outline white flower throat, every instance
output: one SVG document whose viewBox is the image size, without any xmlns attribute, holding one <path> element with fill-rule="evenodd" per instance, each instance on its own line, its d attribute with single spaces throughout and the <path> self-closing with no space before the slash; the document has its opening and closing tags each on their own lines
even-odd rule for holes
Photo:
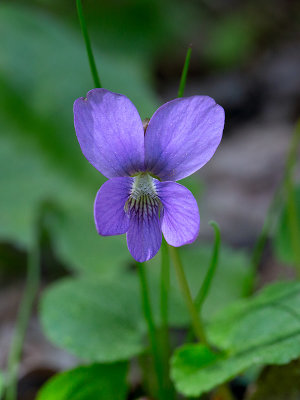
<svg viewBox="0 0 300 400">
<path fill-rule="evenodd" d="M 129 212 L 139 216 L 152 216 L 155 212 L 159 212 L 161 205 L 161 203 L 157 193 L 156 187 L 154 179 L 149 173 L 143 172 L 134 177 L 134 179 L 130 195 L 124 207 L 125 212 Z"/>
</svg>

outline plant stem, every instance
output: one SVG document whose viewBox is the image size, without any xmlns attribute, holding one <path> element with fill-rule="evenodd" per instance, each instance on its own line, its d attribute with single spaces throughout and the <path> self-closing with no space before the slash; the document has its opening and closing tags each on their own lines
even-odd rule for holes
<svg viewBox="0 0 300 400">
<path fill-rule="evenodd" d="M 178 98 L 183 97 L 185 87 L 186 83 L 187 75 L 188 72 L 191 55 L 192 49 L 191 44 L 188 48 L 186 55 L 184 66 L 182 71 L 180 83 L 178 93 Z"/>
<path fill-rule="evenodd" d="M 161 322 L 163 330 L 168 331 L 168 295 L 170 284 L 170 263 L 168 249 L 167 244 L 163 238 L 162 242 L 161 253 L 161 269 L 160 292 L 160 300 Z M 167 336 L 168 338 L 168 333 Z M 169 348 L 169 343 L 168 346 Z"/>
<path fill-rule="evenodd" d="M 197 311 L 201 314 L 203 304 L 209 292 L 213 278 L 215 274 L 218 263 L 219 257 L 219 253 L 221 241 L 220 231 L 219 227 L 217 223 L 211 220 L 210 225 L 215 229 L 215 238 L 213 251 L 209 267 L 207 271 L 201 287 L 195 300 L 195 304 Z"/>
<path fill-rule="evenodd" d="M 290 234 L 292 251 L 293 251 L 295 267 L 298 269 L 298 275 L 300 278 L 300 239 L 299 220 L 294 192 L 293 184 L 291 179 L 286 180 L 287 202 L 287 212 L 288 222 Z"/>
<path fill-rule="evenodd" d="M 300 119 L 297 123 L 295 130 L 288 153 L 282 181 L 279 185 L 274 195 L 268 210 L 266 218 L 261 232 L 255 243 L 251 258 L 251 268 L 253 277 L 252 282 L 249 288 L 249 295 L 253 292 L 255 285 L 255 279 L 260 262 L 263 254 L 264 248 L 271 231 L 273 228 L 276 217 L 277 217 L 284 198 L 284 188 L 286 193 L 287 198 L 288 218 L 291 235 L 291 242 L 298 261 L 300 266 L 300 249 L 298 245 L 299 239 L 299 231 L 297 223 L 297 213 L 292 186 L 292 182 L 291 178 L 297 155 L 297 151 L 300 140 Z"/>
<path fill-rule="evenodd" d="M 170 285 L 170 260 L 169 255 L 168 246 L 164 238 L 162 239 L 161 254 L 161 268 L 160 291 L 160 300 L 161 322 L 161 342 L 163 359 L 164 375 L 164 385 L 168 390 L 168 399 L 174 398 L 174 391 L 169 376 L 169 359 L 171 351 L 171 347 L 170 343 L 168 323 L 168 296 Z"/>
<path fill-rule="evenodd" d="M 37 233 L 34 239 L 34 243 L 31 250 L 28 255 L 28 263 L 27 280 L 22 300 L 20 305 L 19 312 L 17 317 L 16 326 L 13 338 L 9 355 L 7 373 L 8 381 L 5 399 L 8 400 L 17 400 L 17 389 L 18 371 L 24 340 L 33 306 L 39 285 L 39 237 Z"/>
<path fill-rule="evenodd" d="M 79 20 L 81 28 L 85 43 L 87 53 L 89 61 L 90 68 L 94 82 L 95 88 L 102 88 L 101 84 L 97 70 L 95 61 L 90 41 L 84 16 L 83 13 L 82 5 L 81 0 L 76 0 L 77 10 Z"/>
<path fill-rule="evenodd" d="M 179 254 L 178 249 L 169 245 L 171 255 L 176 272 L 179 284 L 184 298 L 189 312 L 194 332 L 197 338 L 202 342 L 207 345 L 208 343 L 201 318 L 199 315 L 192 298 L 191 294 L 186 277 L 184 271 L 183 266 Z"/>
<path fill-rule="evenodd" d="M 269 207 L 267 213 L 261 232 L 258 237 L 255 243 L 252 253 L 250 261 L 251 277 L 251 281 L 247 289 L 248 294 L 252 294 L 255 288 L 256 284 L 256 278 L 258 269 L 263 255 L 264 249 L 271 231 L 273 227 L 281 204 L 282 204 L 283 192 L 281 185 L 276 191 L 271 202 Z"/>
<path fill-rule="evenodd" d="M 300 240 L 299 219 L 300 217 L 297 212 L 297 206 L 296 204 L 292 176 L 297 157 L 297 151 L 299 146 L 300 138 L 300 119 L 296 126 L 295 131 L 293 136 L 289 153 L 286 165 L 286 170 L 284 184 L 286 192 L 287 202 L 287 210 L 288 224 L 290 233 L 291 245 L 293 252 L 295 265 L 298 270 L 298 274 L 300 277 L 300 248 L 299 244 Z"/>
<path fill-rule="evenodd" d="M 139 274 L 140 284 L 141 289 L 142 305 L 145 319 L 147 323 L 149 339 L 154 360 L 154 366 L 157 378 L 158 388 L 158 396 L 160 400 L 164 400 L 163 370 L 162 365 L 160 358 L 158 342 L 157 341 L 156 330 L 152 313 L 149 295 L 149 291 L 147 281 L 146 272 L 144 267 L 144 263 L 137 263 L 138 270 Z"/>
</svg>

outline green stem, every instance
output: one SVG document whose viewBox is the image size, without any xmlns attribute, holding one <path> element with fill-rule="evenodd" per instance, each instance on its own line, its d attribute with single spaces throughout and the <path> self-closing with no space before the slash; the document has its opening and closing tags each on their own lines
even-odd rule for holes
<svg viewBox="0 0 300 400">
<path fill-rule="evenodd" d="M 295 267 L 298 269 L 298 274 L 300 277 L 300 246 L 299 248 L 300 241 L 299 220 L 296 203 L 293 185 L 291 179 L 286 180 L 287 202 L 287 212 L 288 222 L 291 240 L 291 246 L 293 251 Z"/>
<path fill-rule="evenodd" d="M 87 53 L 89 61 L 90 68 L 94 82 L 95 88 L 102 88 L 101 84 L 97 70 L 95 61 L 90 41 L 84 16 L 83 13 L 82 5 L 81 0 L 76 0 L 77 10 L 79 20 L 81 28 L 85 43 Z"/>
<path fill-rule="evenodd" d="M 184 271 L 182 263 L 179 254 L 178 249 L 169 245 L 171 255 L 176 272 L 179 284 L 184 298 L 189 312 L 194 332 L 199 341 L 200 341 L 207 345 L 208 343 L 201 318 L 199 315 L 194 303 L 192 297 Z"/>
<path fill-rule="evenodd" d="M 292 176 L 293 170 L 297 157 L 297 152 L 300 140 L 300 119 L 297 123 L 288 153 L 283 178 L 275 194 L 269 207 L 265 221 L 261 232 L 255 244 L 251 259 L 251 267 L 253 279 L 250 287 L 249 288 L 249 294 L 251 294 L 255 287 L 255 279 L 267 240 L 274 225 L 284 198 L 284 191 L 286 192 L 288 213 L 288 219 L 291 235 L 291 240 L 296 261 L 297 258 L 297 263 L 300 267 L 300 249 L 298 245 L 299 241 L 299 229 L 297 223 L 298 219 L 292 184 Z"/>
<path fill-rule="evenodd" d="M 300 216 L 298 215 L 293 184 L 293 173 L 297 158 L 297 151 L 299 146 L 300 138 L 300 119 L 296 126 L 294 135 L 293 136 L 289 153 L 286 166 L 286 172 L 285 176 L 284 185 L 286 193 L 287 201 L 287 212 L 289 231 L 290 231 L 291 245 L 293 252 L 295 265 L 298 270 L 298 274 L 300 277 L 300 248 L 299 244 L 300 240 L 299 219 Z"/>
<path fill-rule="evenodd" d="M 201 314 L 203 304 L 209 292 L 213 278 L 215 274 L 218 263 L 219 257 L 219 253 L 221 241 L 220 231 L 219 227 L 217 223 L 211 220 L 210 225 L 215 229 L 215 238 L 213 251 L 209 267 L 197 296 L 196 295 L 195 304 L 197 311 Z"/>
<path fill-rule="evenodd" d="M 168 246 L 164 238 L 162 239 L 161 256 L 161 268 L 160 291 L 160 300 L 161 322 L 161 340 L 163 360 L 164 376 L 164 385 L 168 391 L 168 399 L 174 398 L 174 391 L 169 376 L 169 361 L 171 350 L 168 323 L 168 312 L 169 300 L 168 295 L 170 287 L 170 260 L 169 255 Z"/>
<path fill-rule="evenodd" d="M 161 255 L 161 271 L 160 294 L 160 300 L 161 320 L 162 328 L 168 332 L 168 295 L 170 284 L 170 263 L 167 242 L 166 244 L 165 239 L 162 240 Z"/>
<path fill-rule="evenodd" d="M 285 168 L 285 172 L 284 177 L 285 180 L 292 176 L 293 170 L 297 160 L 297 154 L 299 146 L 300 140 L 300 119 L 296 122 L 296 126 L 294 132 L 289 150 Z"/>
<path fill-rule="evenodd" d="M 262 255 L 264 248 L 272 227 L 273 223 L 273 218 L 277 211 L 282 200 L 282 190 L 277 190 L 273 198 L 268 210 L 264 223 L 262 230 L 255 244 L 251 258 L 251 262 L 253 274 L 255 275 L 257 271 Z"/>
<path fill-rule="evenodd" d="M 187 75 L 188 72 L 191 55 L 192 49 L 191 45 L 190 45 L 187 51 L 184 66 L 182 72 L 179 88 L 178 93 L 178 98 L 183 97 L 185 87 L 186 83 Z"/>
<path fill-rule="evenodd" d="M 157 341 L 156 330 L 152 313 L 149 295 L 149 291 L 147 281 L 146 272 L 144 267 L 144 263 L 137 263 L 138 270 L 139 274 L 140 284 L 141 289 L 142 305 L 145 319 L 147 323 L 149 339 L 154 360 L 154 366 L 156 374 L 158 386 L 158 396 L 160 400 L 164 400 L 163 370 L 162 365 L 160 358 L 158 342 Z"/>
<path fill-rule="evenodd" d="M 24 340 L 32 310 L 35 298 L 36 297 L 39 285 L 39 237 L 37 233 L 34 238 L 35 242 L 28 256 L 28 263 L 27 280 L 22 300 L 20 305 L 19 312 L 17 317 L 16 326 L 9 355 L 7 373 L 8 381 L 7 386 L 5 400 L 17 400 L 17 389 L 18 371 Z"/>
<path fill-rule="evenodd" d="M 253 249 L 250 262 L 251 274 L 251 281 L 247 291 L 250 295 L 254 291 L 256 284 L 256 278 L 258 269 L 263 255 L 264 249 L 271 231 L 272 230 L 279 211 L 280 206 L 282 202 L 283 193 L 281 185 L 276 191 L 274 196 L 268 209 L 266 217 L 261 232 L 256 241 Z"/>
</svg>

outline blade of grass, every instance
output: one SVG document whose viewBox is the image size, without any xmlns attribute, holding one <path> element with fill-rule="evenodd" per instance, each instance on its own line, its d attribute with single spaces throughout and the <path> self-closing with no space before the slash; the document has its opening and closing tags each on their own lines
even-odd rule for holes
<svg viewBox="0 0 300 400">
<path fill-rule="evenodd" d="M 218 225 L 215 221 L 211 221 L 210 224 L 213 228 L 215 232 L 215 238 L 213 250 L 211 259 L 209 267 L 206 273 L 205 277 L 198 293 L 195 299 L 195 305 L 199 313 L 201 313 L 203 305 L 208 294 L 218 265 L 220 245 L 221 245 L 221 240 L 220 229 Z"/>
<path fill-rule="evenodd" d="M 186 55 L 186 56 L 183 69 L 182 71 L 180 83 L 178 93 L 178 98 L 183 97 L 184 92 L 186 84 L 187 75 L 189 67 L 192 49 L 191 44 L 188 48 Z"/>
<path fill-rule="evenodd" d="M 295 197 L 293 181 L 293 173 L 297 158 L 297 152 L 299 147 L 300 139 L 300 119 L 296 125 L 294 134 L 292 140 L 290 149 L 287 161 L 286 171 L 284 185 L 286 193 L 287 201 L 287 212 L 289 231 L 290 231 L 291 245 L 293 253 L 295 266 L 298 271 L 298 275 L 300 278 L 300 237 L 299 220 L 300 216 L 298 215 Z"/>
<path fill-rule="evenodd" d="M 288 208 L 288 219 L 292 245 L 296 263 L 298 264 L 298 268 L 300 269 L 300 248 L 299 246 L 300 234 L 297 221 L 299 221 L 294 197 L 292 181 L 292 176 L 297 157 L 297 152 L 300 141 L 300 120 L 298 120 L 291 142 L 286 161 L 283 177 L 274 195 L 268 210 L 263 226 L 262 230 L 255 243 L 251 258 L 250 265 L 253 277 L 248 289 L 248 293 L 250 294 L 254 291 L 255 287 L 257 272 L 267 241 L 278 217 L 280 209 L 285 198 L 287 198 Z"/>
<path fill-rule="evenodd" d="M 90 68 L 94 82 L 95 88 L 102 88 L 101 84 L 97 70 L 95 61 L 91 45 L 83 12 L 81 0 L 76 0 L 77 10 L 79 20 L 81 28 L 85 43 L 87 53 L 89 62 Z"/>
</svg>

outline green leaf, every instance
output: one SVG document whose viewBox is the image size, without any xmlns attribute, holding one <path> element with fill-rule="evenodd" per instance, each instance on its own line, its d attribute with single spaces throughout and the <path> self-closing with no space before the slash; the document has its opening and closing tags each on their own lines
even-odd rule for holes
<svg viewBox="0 0 300 400">
<path fill-rule="evenodd" d="M 291 233 L 288 221 L 288 216 L 286 204 L 282 211 L 277 227 L 273 243 L 275 250 L 276 254 L 280 261 L 290 265 L 293 265 L 295 261 L 293 251 L 292 244 Z M 294 193 L 297 210 L 299 231 L 300 231 L 300 187 L 299 185 L 294 188 Z"/>
<path fill-rule="evenodd" d="M 114 279 L 98 279 L 94 278 L 76 279 L 67 279 L 52 286 L 45 293 L 41 302 L 41 319 L 44 331 L 47 336 L 54 344 L 65 349 L 84 360 L 102 362 L 112 362 L 128 359 L 140 353 L 144 348 L 142 340 L 145 332 L 144 320 L 142 314 L 137 280 L 136 276 L 127 274 Z"/>
<path fill-rule="evenodd" d="M 246 254 L 240 251 L 234 251 L 223 245 L 220 250 L 220 255 L 218 267 L 214 279 L 214 281 L 203 307 L 203 314 L 205 319 L 210 320 L 216 312 L 238 299 L 247 295 L 247 286 L 252 273 L 247 268 L 249 263 Z M 187 246 L 180 249 L 185 271 L 193 296 L 196 296 L 203 281 L 206 272 L 209 265 L 212 252 L 211 246 Z M 171 264 L 171 286 L 169 292 L 169 320 L 171 325 L 175 327 L 187 326 L 190 320 L 177 280 L 173 266 Z M 151 284 L 151 297 L 156 314 L 159 315 L 159 271 L 160 256 L 148 262 L 149 267 L 147 270 Z"/>
<path fill-rule="evenodd" d="M 86 273 L 99 275 L 99 271 L 103 275 L 111 275 L 115 276 L 126 266 L 132 261 L 130 254 L 127 248 L 125 235 L 113 237 L 100 237 L 96 231 L 93 215 L 93 202 L 91 198 L 91 201 L 84 201 L 80 209 L 80 204 L 69 205 L 69 208 L 64 208 L 64 213 L 62 219 L 57 216 L 51 219 L 47 226 L 51 234 L 53 244 L 56 253 L 65 264 L 77 270 L 82 270 Z"/>
<path fill-rule="evenodd" d="M 108 365 L 94 364 L 86 366 L 82 366 L 56 375 L 45 384 L 38 394 L 37 400 L 96 400 L 122 400 L 126 398 L 127 388 L 126 381 L 127 367 L 127 363 L 119 363 Z"/>
<path fill-rule="evenodd" d="M 29 246 L 32 240 L 32 225 L 35 220 L 35 213 L 42 202 L 50 203 L 56 211 L 45 216 L 46 227 L 50 233 L 55 253 L 67 266 L 88 272 L 95 272 L 107 275 L 115 274 L 130 258 L 124 237 L 114 237 L 103 238 L 98 235 L 94 226 L 93 213 L 93 197 L 96 192 L 71 180 L 65 170 L 57 171 L 55 167 L 44 159 L 43 153 L 37 150 L 35 145 L 24 138 L 16 138 L 13 131 L 5 124 L 1 125 L 7 134 L 7 137 L 0 137 L 0 163 L 2 167 L 0 179 L 3 190 L 0 200 L 0 239 L 15 242 L 22 247 Z"/>
<path fill-rule="evenodd" d="M 0 145 L 0 183 L 1 187 L 0 206 L 0 240 L 12 242 L 18 246 L 26 249 L 32 241 L 32 226 L 38 206 L 41 202 L 50 202 L 59 212 L 60 218 L 51 214 L 48 219 L 48 227 L 56 254 L 63 262 L 75 269 L 106 274 L 115 274 L 116 269 L 129 262 L 131 258 L 127 250 L 125 237 L 100 239 L 95 228 L 93 218 L 93 204 L 96 192 L 106 179 L 88 163 L 81 153 L 74 130 L 72 107 L 74 100 L 92 88 L 92 82 L 79 25 L 77 34 L 49 15 L 37 12 L 32 8 L 20 7 L 16 5 L 0 4 L 0 51 L 3 56 L 0 61 L 0 116 L 1 122 Z M 156 99 L 143 64 L 125 57 L 111 56 L 107 53 L 99 53 L 96 47 L 95 54 L 101 70 L 101 77 L 105 87 L 128 95 L 137 106 L 143 116 L 150 116 L 155 108 Z"/>
<path fill-rule="evenodd" d="M 222 311 L 208 327 L 208 335 L 210 342 L 221 351 L 217 355 L 210 354 L 208 349 L 203 349 L 203 345 L 195 344 L 186 345 L 178 349 L 173 355 L 171 375 L 178 391 L 187 396 L 197 396 L 214 388 L 227 380 L 231 379 L 251 366 L 269 364 L 284 364 L 300 356 L 300 315 L 298 311 L 300 307 L 300 282 L 281 282 L 269 286 L 264 289 L 256 296 L 246 300 L 242 300 Z"/>
<path fill-rule="evenodd" d="M 93 85 L 84 43 L 79 25 L 76 25 L 76 31 L 69 29 L 67 25 L 45 13 L 36 11 L 32 8 L 6 4 L 1 4 L 0 22 L 0 32 L 2 39 L 0 47 L 1 51 L 6 50 L 1 59 L 0 70 L 2 75 L 40 115 L 48 116 L 54 122 L 57 117 L 56 112 L 67 114 L 71 114 L 70 121 L 72 121 L 72 105 L 76 98 L 84 95 Z M 147 66 L 135 59 L 129 58 L 115 53 L 99 52 L 96 46 L 93 46 L 96 62 L 99 67 L 103 86 L 111 90 L 128 95 L 137 106 L 143 118 L 152 113 L 157 105 L 157 99 L 150 85 L 150 77 L 147 73 Z M 62 143 L 67 138 L 61 138 Z M 27 99 L 26 95 L 31 95 Z"/>
<path fill-rule="evenodd" d="M 73 122 L 72 104 L 77 97 L 85 95 L 93 87 L 80 28 L 76 34 L 51 17 L 28 8 L 0 4 L 0 51 L 3 56 L 0 61 L 0 88 L 2 95 L 0 101 L 1 132 L 0 137 L 0 184 L 2 189 L 0 199 L 0 240 L 12 242 L 25 249 L 32 242 L 32 226 L 35 220 L 35 214 L 40 202 L 50 202 L 59 212 L 60 219 L 55 214 L 47 217 L 48 227 L 57 256 L 70 267 L 81 270 L 106 274 L 111 274 L 131 260 L 124 237 L 100 239 L 95 228 L 93 218 L 93 202 L 98 189 L 106 179 L 90 165 L 81 153 L 74 131 Z M 126 94 L 133 100 L 143 115 L 151 115 L 155 108 L 156 101 L 143 65 L 129 59 L 112 57 L 108 54 L 99 54 L 96 48 L 95 54 L 101 69 L 101 78 L 107 88 Z"/>
</svg>

